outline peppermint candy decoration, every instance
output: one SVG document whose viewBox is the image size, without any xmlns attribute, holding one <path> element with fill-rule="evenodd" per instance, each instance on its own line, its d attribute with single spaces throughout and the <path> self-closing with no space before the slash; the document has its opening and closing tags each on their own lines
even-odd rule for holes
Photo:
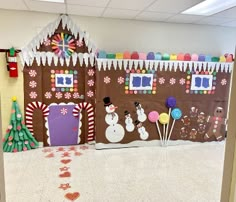
<svg viewBox="0 0 236 202">
<path fill-rule="evenodd" d="M 104 83 L 108 84 L 109 83 L 111 82 L 111 78 L 107 76 L 105 77 L 104 78 Z"/>
<path fill-rule="evenodd" d="M 92 80 L 88 80 L 88 86 L 91 86 L 89 87 L 94 86 L 94 80 L 90 79 Z"/>
<path fill-rule="evenodd" d="M 159 81 L 160 84 L 164 84 L 165 83 L 165 79 L 162 77 L 160 77 L 158 81 Z"/>
<path fill-rule="evenodd" d="M 29 73 L 30 77 L 35 77 L 37 74 L 38 73 L 34 70 L 30 70 Z"/>
<path fill-rule="evenodd" d="M 50 99 L 52 97 L 52 93 L 51 92 L 47 92 L 46 91 L 45 96 L 46 99 Z"/>
<path fill-rule="evenodd" d="M 95 73 L 93 69 L 89 69 L 88 71 L 88 75 L 91 76 L 93 76 Z"/>
<path fill-rule="evenodd" d="M 124 78 L 122 77 L 118 77 L 117 81 L 119 84 L 123 84 L 124 82 Z"/>
<path fill-rule="evenodd" d="M 93 90 L 92 92 L 91 90 L 87 92 L 87 96 L 89 97 L 93 97 L 94 95 Z"/>
<path fill-rule="evenodd" d="M 37 97 L 37 93 L 34 91 L 32 91 L 32 93 L 31 91 L 29 95 L 31 99 L 36 99 Z"/>
<path fill-rule="evenodd" d="M 29 83 L 29 87 L 34 88 L 38 87 L 37 86 L 37 82 L 35 81 L 30 81 Z"/>
<path fill-rule="evenodd" d="M 183 78 L 182 77 L 179 81 L 180 86 L 181 85 L 184 85 L 185 83 L 185 79 Z"/>
<path fill-rule="evenodd" d="M 176 83 L 176 79 L 175 78 L 171 78 L 169 82 L 172 86 L 173 85 Z"/>
<path fill-rule="evenodd" d="M 64 94 L 65 99 L 70 99 L 71 97 L 71 93 L 67 92 Z"/>
<path fill-rule="evenodd" d="M 55 95 L 55 96 L 57 99 L 61 99 L 63 95 L 62 94 L 61 92 L 57 92 Z"/>
</svg>

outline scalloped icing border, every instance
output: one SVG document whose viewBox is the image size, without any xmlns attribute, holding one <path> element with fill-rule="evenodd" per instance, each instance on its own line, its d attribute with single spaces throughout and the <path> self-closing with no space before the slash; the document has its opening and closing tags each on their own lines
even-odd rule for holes
<svg viewBox="0 0 236 202">
<path fill-rule="evenodd" d="M 49 130 L 48 119 L 49 118 L 45 117 L 45 121 L 46 133 L 48 137 L 47 140 L 47 144 L 48 142 L 49 146 L 51 146 L 50 135 Z M 82 123 L 81 119 L 82 121 L 82 113 L 80 113 L 78 133 L 78 138 L 77 143 L 79 144 L 81 140 L 80 136 L 82 132 L 81 129 Z M 63 103 L 63 102 L 58 104 L 56 103 L 50 103 L 52 104 L 48 105 L 48 109 L 50 106 L 61 105 L 76 105 L 76 104 L 72 102 L 67 103 Z M 50 109 L 49 112 L 50 114 Z"/>
</svg>

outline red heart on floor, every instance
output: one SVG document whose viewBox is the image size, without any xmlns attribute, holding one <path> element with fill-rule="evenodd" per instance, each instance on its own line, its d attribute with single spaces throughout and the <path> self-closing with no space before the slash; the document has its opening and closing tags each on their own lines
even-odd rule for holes
<svg viewBox="0 0 236 202">
<path fill-rule="evenodd" d="M 60 161 L 64 164 L 67 164 L 71 162 L 71 159 L 64 159 Z"/>
<path fill-rule="evenodd" d="M 67 193 L 65 196 L 65 198 L 69 200 L 74 201 L 80 196 L 79 192 L 76 192 L 72 193 Z"/>
<path fill-rule="evenodd" d="M 58 176 L 62 178 L 66 177 L 70 177 L 71 175 L 71 173 L 69 172 L 65 172 L 61 174 Z"/>
<path fill-rule="evenodd" d="M 51 153 L 49 154 L 46 156 L 45 157 L 47 158 L 51 158 L 55 156 L 53 155 L 55 154 Z"/>
</svg>

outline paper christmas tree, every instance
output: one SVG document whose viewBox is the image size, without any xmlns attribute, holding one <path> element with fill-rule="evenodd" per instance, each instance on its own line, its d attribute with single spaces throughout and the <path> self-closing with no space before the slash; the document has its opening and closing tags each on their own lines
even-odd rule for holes
<svg viewBox="0 0 236 202">
<path fill-rule="evenodd" d="M 25 125 L 18 104 L 16 100 L 16 97 L 13 97 L 12 100 L 13 101 L 12 106 L 11 116 L 10 123 L 6 132 L 7 132 L 4 139 L 3 137 L 3 148 L 4 152 L 17 152 L 30 150 L 38 147 L 38 143 Z"/>
</svg>

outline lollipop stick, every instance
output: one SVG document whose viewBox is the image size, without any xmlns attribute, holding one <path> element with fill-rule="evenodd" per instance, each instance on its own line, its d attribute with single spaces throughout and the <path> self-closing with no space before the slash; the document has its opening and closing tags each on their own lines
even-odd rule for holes
<svg viewBox="0 0 236 202">
<path fill-rule="evenodd" d="M 159 126 L 157 120 L 156 122 L 156 126 L 158 130 L 159 137 L 160 137 L 161 144 L 163 147 L 163 141 L 162 137 Z"/>
<path fill-rule="evenodd" d="M 164 142 L 165 140 L 165 145 L 167 140 L 168 134 L 169 121 L 168 121 L 166 129 L 165 138 Z M 169 114 L 168 114 L 170 118 L 171 111 L 171 108 L 169 108 Z"/>
<path fill-rule="evenodd" d="M 165 125 L 167 124 L 163 124 L 163 142 L 165 146 L 165 134 L 166 129 Z"/>
<path fill-rule="evenodd" d="M 175 123 L 175 118 L 174 120 L 171 127 L 168 139 L 167 140 L 167 146 L 169 141 L 171 136 Z"/>
</svg>

